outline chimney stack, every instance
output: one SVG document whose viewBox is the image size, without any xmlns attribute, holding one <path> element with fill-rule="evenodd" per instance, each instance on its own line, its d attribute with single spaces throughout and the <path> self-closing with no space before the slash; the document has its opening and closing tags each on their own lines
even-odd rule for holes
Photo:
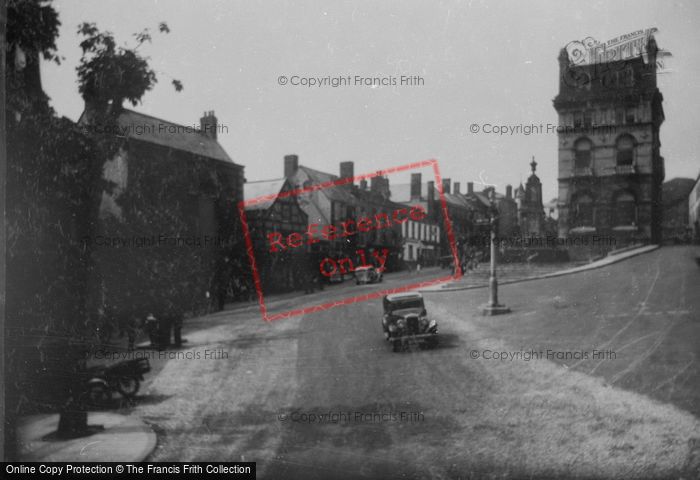
<svg viewBox="0 0 700 480">
<path fill-rule="evenodd" d="M 506 188 L 506 198 L 508 199 L 512 199 L 512 187 L 511 185 L 507 185 Z"/>
<path fill-rule="evenodd" d="M 422 181 L 421 173 L 411 173 L 410 196 L 410 200 L 412 201 L 416 200 L 420 200 L 421 196 L 421 179 Z"/>
<path fill-rule="evenodd" d="M 458 194 L 460 193 L 460 189 L 461 185 L 460 182 L 455 182 L 454 185 L 454 190 L 453 188 L 454 194 Z"/>
<path fill-rule="evenodd" d="M 217 125 L 218 127 L 217 119 L 214 114 L 214 110 L 205 112 L 200 120 L 200 129 L 201 133 L 215 140 L 217 139 Z"/>
<path fill-rule="evenodd" d="M 375 176 L 370 178 L 370 190 L 375 193 L 377 193 L 387 199 L 390 198 L 389 179 L 385 177 L 381 176 Z"/>
<path fill-rule="evenodd" d="M 288 155 L 285 155 L 284 160 L 284 177 L 289 178 L 295 175 L 298 169 L 299 162 L 298 161 L 298 155 L 292 154 Z"/>
<path fill-rule="evenodd" d="M 442 186 L 444 195 L 445 194 L 450 194 L 451 192 L 450 188 L 451 184 L 451 180 L 450 178 L 446 178 L 442 180 Z"/>
<path fill-rule="evenodd" d="M 468 194 L 473 194 L 473 186 L 474 186 L 473 182 L 468 182 L 467 185 L 468 190 L 467 191 Z"/>
<path fill-rule="evenodd" d="M 350 161 L 340 162 L 340 179 L 353 178 L 354 176 L 354 162 Z M 342 186 L 349 188 L 353 185 L 354 182 L 350 182 Z"/>
</svg>

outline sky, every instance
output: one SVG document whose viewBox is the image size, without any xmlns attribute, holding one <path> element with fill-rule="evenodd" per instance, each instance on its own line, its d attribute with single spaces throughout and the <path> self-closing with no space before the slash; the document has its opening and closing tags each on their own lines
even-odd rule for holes
<svg viewBox="0 0 700 480">
<path fill-rule="evenodd" d="M 57 44 L 62 65 L 42 64 L 42 83 L 57 113 L 76 121 L 83 109 L 75 70 L 81 55 L 77 26 L 86 20 L 114 33 L 119 42 L 133 46 L 133 34 L 149 27 L 154 33 L 152 43 L 139 48 L 157 72 L 158 83 L 134 110 L 185 125 L 197 125 L 204 111 L 214 110 L 221 126 L 219 141 L 234 161 L 245 166 L 245 176 L 250 181 L 282 177 L 284 154 L 299 154 L 301 164 L 336 174 L 342 161 L 354 161 L 356 175 L 428 159 L 437 159 L 442 176 L 460 182 L 490 183 L 503 192 L 507 183 L 516 186 L 529 177 L 531 157 L 535 157 L 546 200 L 557 196 L 557 141 L 555 133 L 501 135 L 485 133 L 486 124 L 514 126 L 558 124 L 552 101 L 559 91 L 558 53 L 568 42 L 589 37 L 602 41 L 654 26 L 659 47 L 672 53 L 665 72 L 658 77 L 666 120 L 661 128 L 661 151 L 666 163 L 666 179 L 697 176 L 700 171 L 700 108 L 700 1 L 534 1 L 358 0 L 354 1 L 108 0 L 55 0 L 62 24 Z M 311 78 L 348 78 L 350 82 L 337 87 L 293 85 Z M 365 77 L 378 78 L 388 85 L 366 86 Z M 409 173 L 390 177 L 391 183 L 407 183 Z M 156 34 L 159 22 L 168 23 L 170 34 Z M 170 83 L 173 78 L 183 82 L 184 90 L 177 93 Z M 400 85 L 401 76 L 421 78 L 412 84 Z M 481 131 L 472 134 L 472 123 Z"/>
</svg>

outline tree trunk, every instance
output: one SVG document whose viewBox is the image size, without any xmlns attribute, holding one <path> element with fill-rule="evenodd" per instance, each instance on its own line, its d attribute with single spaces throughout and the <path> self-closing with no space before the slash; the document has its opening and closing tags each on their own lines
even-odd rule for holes
<svg viewBox="0 0 700 480">
<path fill-rule="evenodd" d="M 14 390 L 6 383 L 7 376 L 6 371 L 5 354 L 10 351 L 7 344 L 6 331 L 5 305 L 6 293 L 6 280 L 5 261 L 0 268 L 0 298 L 4 299 L 0 303 L 0 346 L 3 352 L 0 356 L 0 378 L 4 379 L 0 388 L 0 416 L 3 420 L 2 429 L 3 433 L 0 437 L 0 461 L 9 461 L 14 459 L 15 439 L 15 417 L 14 413 L 16 397 Z M 6 259 L 6 223 L 5 206 L 6 198 L 5 181 L 7 177 L 6 148 L 6 130 L 5 107 L 0 110 L 0 180 L 0 199 L 2 222 L 0 229 L 0 258 Z M 5 105 L 6 56 L 6 18 L 7 6 L 5 0 L 0 0 L 0 101 Z M 8 390 L 12 390 L 10 396 Z"/>
<path fill-rule="evenodd" d="M 73 438 L 83 436 L 89 431 L 87 422 L 88 412 L 79 408 L 79 404 L 74 404 L 72 405 L 67 405 L 60 413 L 58 428 L 56 433 L 59 438 Z"/>
<path fill-rule="evenodd" d="M 63 401 L 59 414 L 59 423 L 55 436 L 59 438 L 73 438 L 88 435 L 93 433 L 88 426 L 88 414 L 85 403 L 85 381 L 86 377 L 85 370 L 85 360 L 86 352 L 84 346 L 75 344 L 65 337 L 59 337 L 56 339 L 47 341 L 46 351 L 48 354 L 45 358 L 54 381 L 63 383 L 57 385 L 57 394 L 61 396 Z"/>
</svg>

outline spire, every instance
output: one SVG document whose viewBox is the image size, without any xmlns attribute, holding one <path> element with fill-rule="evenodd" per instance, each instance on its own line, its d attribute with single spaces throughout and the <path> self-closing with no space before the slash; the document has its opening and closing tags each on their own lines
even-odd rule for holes
<svg viewBox="0 0 700 480">
<path fill-rule="evenodd" d="M 536 170 L 537 163 L 534 156 L 532 156 L 532 162 L 530 163 L 532 171 L 533 176 L 534 175 Z"/>
</svg>

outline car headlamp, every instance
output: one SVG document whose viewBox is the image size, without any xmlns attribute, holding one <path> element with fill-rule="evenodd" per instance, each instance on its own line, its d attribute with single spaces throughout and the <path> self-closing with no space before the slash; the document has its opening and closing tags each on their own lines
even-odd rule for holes
<svg viewBox="0 0 700 480">
<path fill-rule="evenodd" d="M 405 319 L 402 318 L 398 320 L 396 324 L 398 328 L 402 329 L 405 328 L 406 324 Z"/>
</svg>

